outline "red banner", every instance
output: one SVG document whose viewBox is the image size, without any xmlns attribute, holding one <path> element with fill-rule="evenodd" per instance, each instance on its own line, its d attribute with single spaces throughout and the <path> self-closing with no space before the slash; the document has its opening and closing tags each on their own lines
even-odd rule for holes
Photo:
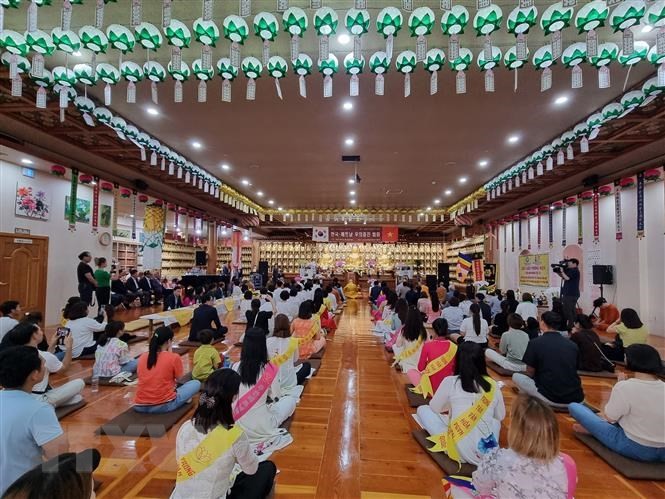
<svg viewBox="0 0 665 499">
<path fill-rule="evenodd" d="M 350 242 L 353 243 L 367 243 L 396 242 L 398 239 L 398 227 L 377 227 L 355 226 L 343 226 L 341 227 L 331 227 L 329 230 L 329 242 L 340 243 Z"/>
<path fill-rule="evenodd" d="M 473 271 L 474 281 L 484 281 L 484 259 L 474 259 L 472 266 Z"/>
<path fill-rule="evenodd" d="M 381 236 L 382 242 L 398 242 L 398 227 L 394 226 L 383 226 L 382 229 L 382 234 Z"/>
<path fill-rule="evenodd" d="M 92 233 L 95 234 L 98 232 L 99 212 L 99 206 L 100 184 L 99 186 L 100 181 L 98 177 L 94 177 L 93 196 L 92 221 Z"/>
</svg>

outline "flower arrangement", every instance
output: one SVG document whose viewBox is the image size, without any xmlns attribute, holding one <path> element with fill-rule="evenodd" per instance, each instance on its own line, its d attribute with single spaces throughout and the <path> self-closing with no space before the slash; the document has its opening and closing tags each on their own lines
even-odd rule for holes
<svg viewBox="0 0 665 499">
<path fill-rule="evenodd" d="M 369 259 L 368 259 L 366 263 L 368 268 L 371 269 L 375 269 L 377 265 L 377 260 L 373 258 Z"/>
<path fill-rule="evenodd" d="M 52 165 L 50 169 L 51 174 L 55 176 L 61 177 L 65 175 L 66 169 L 64 166 L 60 165 Z"/>
<path fill-rule="evenodd" d="M 168 211 L 176 212 L 176 205 L 173 203 L 168 203 L 167 206 Z"/>
<path fill-rule="evenodd" d="M 91 184 L 93 181 L 93 176 L 88 174 L 80 174 L 79 177 L 79 182 L 86 185 Z"/>
<path fill-rule="evenodd" d="M 344 268 L 345 264 L 345 261 L 340 259 L 335 262 L 335 268 L 340 270 Z"/>
<path fill-rule="evenodd" d="M 104 181 L 100 183 L 100 189 L 103 191 L 108 192 L 112 192 L 114 187 L 112 183 L 107 181 Z"/>
<path fill-rule="evenodd" d="M 21 216 L 43 220 L 48 220 L 49 216 L 49 206 L 46 197 L 46 193 L 40 190 L 36 192 L 34 192 L 32 187 L 17 187 L 16 196 L 16 201 L 15 214 Z"/>
<path fill-rule="evenodd" d="M 527 211 L 522 211 L 519 215 L 520 218 L 523 219 L 528 219 L 529 217 L 529 212 Z"/>
<path fill-rule="evenodd" d="M 546 213 L 551 210 L 549 205 L 541 205 L 538 209 L 539 212 L 542 213 Z"/>
</svg>

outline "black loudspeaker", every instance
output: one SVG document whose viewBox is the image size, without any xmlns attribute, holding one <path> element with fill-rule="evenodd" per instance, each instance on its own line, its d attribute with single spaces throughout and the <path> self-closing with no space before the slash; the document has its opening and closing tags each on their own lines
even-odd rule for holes
<svg viewBox="0 0 665 499">
<path fill-rule="evenodd" d="M 447 290 L 450 284 L 449 279 L 449 272 L 450 268 L 448 263 L 438 262 L 438 278 L 439 282 L 443 282 Z"/>
<path fill-rule="evenodd" d="M 205 251 L 201 250 L 197 250 L 195 253 L 195 258 L 196 266 L 205 266 L 207 263 L 207 255 Z"/>
<path fill-rule="evenodd" d="M 264 284 L 265 282 L 266 284 L 269 279 L 268 280 L 269 265 L 267 261 L 259 261 L 258 268 L 258 273 L 262 276 Z"/>
<path fill-rule="evenodd" d="M 613 284 L 613 267 L 610 265 L 592 265 L 593 283 L 595 285 L 609 285 Z"/>
<path fill-rule="evenodd" d="M 435 275 L 426 275 L 425 280 L 427 287 L 429 288 L 430 292 L 436 292 L 436 290 L 438 286 L 437 276 Z"/>
</svg>

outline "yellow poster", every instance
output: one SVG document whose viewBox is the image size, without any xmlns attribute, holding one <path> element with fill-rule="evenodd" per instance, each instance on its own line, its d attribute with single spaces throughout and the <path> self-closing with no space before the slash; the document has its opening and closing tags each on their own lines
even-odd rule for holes
<svg viewBox="0 0 665 499">
<path fill-rule="evenodd" d="M 523 255 L 519 256 L 519 285 L 525 285 L 543 287 L 549 287 L 550 271 L 548 254 L 533 254 L 531 255 Z"/>
</svg>

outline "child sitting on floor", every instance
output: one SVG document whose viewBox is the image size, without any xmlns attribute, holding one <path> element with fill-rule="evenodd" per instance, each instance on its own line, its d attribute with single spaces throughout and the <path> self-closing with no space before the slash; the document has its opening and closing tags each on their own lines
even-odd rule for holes
<svg viewBox="0 0 665 499">
<path fill-rule="evenodd" d="M 95 363 L 93 367 L 93 375 L 100 377 L 113 377 L 122 372 L 135 373 L 137 368 L 137 360 L 130 357 L 128 344 L 118 337 L 123 335 L 125 324 L 121 321 L 110 321 L 99 338 L 98 342 L 98 346 L 95 352 Z"/>
<path fill-rule="evenodd" d="M 239 312 L 237 322 L 247 322 L 246 313 L 251 310 L 251 304 L 253 299 L 253 295 L 251 291 L 247 290 L 244 293 L 243 298 L 240 302 L 239 307 Z"/>
<path fill-rule="evenodd" d="M 196 350 L 193 357 L 194 366 L 192 372 L 192 378 L 199 381 L 203 382 L 223 363 L 219 353 L 215 347 L 211 345 L 213 337 L 212 331 L 207 329 L 198 332 L 198 339 L 201 344 Z"/>
</svg>

